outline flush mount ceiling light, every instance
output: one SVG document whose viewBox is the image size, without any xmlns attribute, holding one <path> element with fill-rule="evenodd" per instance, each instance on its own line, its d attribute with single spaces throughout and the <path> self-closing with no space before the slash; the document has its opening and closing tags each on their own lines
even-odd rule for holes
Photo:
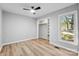
<svg viewBox="0 0 79 59">
<path fill-rule="evenodd" d="M 35 15 L 36 14 L 36 10 L 40 10 L 42 8 L 40 7 L 36 7 L 36 8 L 33 6 L 32 5 L 30 9 L 24 8 L 22 9 L 25 10 L 32 12 L 31 13 Z"/>
<path fill-rule="evenodd" d="M 36 11 L 32 9 L 31 8 L 30 12 L 33 13 Z"/>
<path fill-rule="evenodd" d="M 36 14 L 36 11 L 32 9 L 29 11 L 33 14 Z"/>
</svg>

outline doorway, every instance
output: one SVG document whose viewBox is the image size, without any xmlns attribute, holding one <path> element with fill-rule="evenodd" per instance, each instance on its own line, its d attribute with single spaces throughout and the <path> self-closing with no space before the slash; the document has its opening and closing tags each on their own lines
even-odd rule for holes
<svg viewBox="0 0 79 59">
<path fill-rule="evenodd" d="M 39 23 L 39 38 L 41 39 L 45 39 L 49 41 L 49 20 L 47 19 L 48 20 L 44 19 L 46 20 L 40 21 L 43 23 Z"/>
</svg>

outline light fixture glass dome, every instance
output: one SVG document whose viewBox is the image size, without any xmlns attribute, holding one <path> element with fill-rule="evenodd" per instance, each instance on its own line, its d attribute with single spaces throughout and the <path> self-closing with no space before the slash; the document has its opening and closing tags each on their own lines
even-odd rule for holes
<svg viewBox="0 0 79 59">
<path fill-rule="evenodd" d="M 31 9 L 30 11 L 31 13 L 35 13 L 35 10 Z"/>
</svg>

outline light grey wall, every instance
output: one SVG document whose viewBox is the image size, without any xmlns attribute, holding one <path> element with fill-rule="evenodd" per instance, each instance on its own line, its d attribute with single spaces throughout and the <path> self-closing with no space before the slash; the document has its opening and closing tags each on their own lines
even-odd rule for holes
<svg viewBox="0 0 79 59">
<path fill-rule="evenodd" d="M 79 37 L 79 2 L 78 5 L 77 9 L 78 7 L 78 39 Z M 78 47 L 77 45 L 78 48 L 78 52 L 79 50 L 79 39 L 78 42 Z"/>
<path fill-rule="evenodd" d="M 15 14 L 3 11 L 3 15 L 1 16 L 3 16 L 2 25 L 3 30 L 2 31 L 3 35 L 3 39 L 2 43 L 4 44 L 5 43 L 13 42 L 25 39 L 31 39 L 36 38 L 36 33 L 37 35 L 36 30 L 37 32 L 36 28 L 37 30 L 36 25 L 36 20 L 35 20 L 31 18 L 29 18 L 25 16 Z"/>
<path fill-rule="evenodd" d="M 0 46 L 2 42 L 2 12 L 0 8 Z"/>
<path fill-rule="evenodd" d="M 77 4 L 70 6 L 65 8 L 52 13 L 51 13 L 39 18 L 39 19 L 43 18 L 47 18 L 47 17 L 51 20 L 49 21 L 50 29 L 49 27 L 50 33 L 50 38 L 49 36 L 50 42 L 52 42 L 58 45 L 71 49 L 77 51 L 77 46 L 70 44 L 62 42 L 59 41 L 58 36 L 58 15 L 68 12 L 72 12 L 71 11 L 77 10 Z"/>
</svg>

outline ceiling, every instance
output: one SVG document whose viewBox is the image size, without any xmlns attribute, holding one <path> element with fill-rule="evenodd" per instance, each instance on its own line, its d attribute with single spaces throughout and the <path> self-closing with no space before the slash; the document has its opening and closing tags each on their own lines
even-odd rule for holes
<svg viewBox="0 0 79 59">
<path fill-rule="evenodd" d="M 0 3 L 0 7 L 5 11 L 6 11 L 18 14 L 23 15 L 29 16 L 30 17 L 37 18 L 43 16 L 47 14 L 58 10 L 69 6 L 74 4 L 72 3 Z M 30 8 L 31 6 L 35 6 L 36 7 L 40 6 L 42 8 L 39 10 L 37 10 L 35 15 L 34 16 L 31 12 L 27 11 L 24 11 L 22 8 L 26 7 L 24 8 Z"/>
</svg>

